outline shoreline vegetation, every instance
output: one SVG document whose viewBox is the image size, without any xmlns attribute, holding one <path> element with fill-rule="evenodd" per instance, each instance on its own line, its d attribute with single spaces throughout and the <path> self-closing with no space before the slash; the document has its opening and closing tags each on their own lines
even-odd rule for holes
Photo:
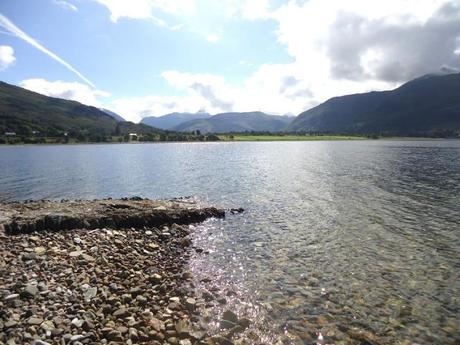
<svg viewBox="0 0 460 345">
<path fill-rule="evenodd" d="M 108 343 L 141 344 L 176 344 L 181 345 L 246 343 L 244 339 L 251 328 L 251 320 L 226 309 L 217 320 L 206 320 L 206 310 L 219 301 L 228 297 L 221 292 L 196 291 L 193 278 L 186 265 L 192 255 L 207 255 L 193 245 L 191 230 L 187 225 L 200 222 L 210 217 L 224 218 L 226 211 L 232 214 L 243 212 L 242 209 L 226 210 L 209 207 L 201 207 L 189 199 L 183 198 L 166 201 L 155 201 L 136 197 L 119 199 L 60 201 L 47 200 L 1 203 L 0 226 L 0 287 L 0 342 L 7 344 L 104 344 Z M 206 324 L 219 322 L 221 331 L 212 335 Z"/>
<path fill-rule="evenodd" d="M 198 132 L 192 133 L 180 133 L 161 136 L 139 135 L 135 137 L 129 136 L 109 136 L 105 137 L 81 138 L 61 136 L 59 137 L 30 137 L 17 135 L 11 136 L 0 135 L 0 145 L 20 145 L 29 144 L 33 145 L 77 144 L 98 144 L 105 143 L 110 144 L 133 143 L 160 143 L 183 142 L 246 142 L 269 141 L 325 141 L 372 140 L 428 140 L 451 139 L 460 139 L 460 135 L 456 136 L 432 135 L 434 134 L 412 136 L 408 135 L 379 135 L 373 134 L 369 135 L 351 134 L 308 133 L 230 133 L 202 134 Z"/>
</svg>

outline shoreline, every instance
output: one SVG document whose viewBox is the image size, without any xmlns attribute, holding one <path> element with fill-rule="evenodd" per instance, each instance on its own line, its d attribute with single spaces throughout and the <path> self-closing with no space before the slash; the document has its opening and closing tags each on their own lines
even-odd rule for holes
<svg viewBox="0 0 460 345">
<path fill-rule="evenodd" d="M 142 142 L 93 142 L 71 143 L 36 143 L 0 144 L 0 148 L 5 147 L 19 147 L 42 146 L 82 146 L 89 145 L 87 146 L 100 145 L 127 145 L 172 144 L 197 144 L 236 143 L 263 142 L 309 142 L 332 141 L 412 141 L 458 141 L 460 138 L 439 138 L 417 137 L 384 137 L 375 139 L 373 138 L 359 137 L 351 138 L 319 138 L 311 139 L 313 138 L 299 139 L 252 139 L 244 140 L 237 139 L 233 140 L 227 139 L 222 139 L 218 141 L 176 141 Z"/>
<path fill-rule="evenodd" d="M 49 200 L 0 203 L 0 246 L 2 254 L 0 258 L 0 342 L 7 344 L 105 344 L 109 343 L 138 344 L 233 344 L 231 337 L 246 330 L 250 321 L 226 310 L 217 322 L 225 326 L 228 338 L 209 333 L 200 311 L 207 301 L 193 289 L 193 276 L 185 269 L 192 252 L 200 253 L 200 249 L 193 246 L 188 226 L 212 217 L 225 218 L 225 210 L 209 207 L 201 207 L 187 199 L 176 199 L 169 201 L 156 201 L 138 198 L 124 199 L 83 200 L 55 202 Z M 238 214 L 242 209 L 228 211 Z"/>
</svg>

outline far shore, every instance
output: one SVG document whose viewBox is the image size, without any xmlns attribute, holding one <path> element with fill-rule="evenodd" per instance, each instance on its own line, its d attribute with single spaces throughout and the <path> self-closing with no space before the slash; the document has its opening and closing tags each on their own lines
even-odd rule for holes
<svg viewBox="0 0 460 345">
<path fill-rule="evenodd" d="M 64 142 L 55 141 L 52 139 L 46 142 L 38 142 L 34 143 L 17 141 L 19 142 L 14 142 L 0 143 L 0 147 L 27 146 L 43 146 L 66 145 L 93 145 L 138 144 L 157 144 L 180 143 L 217 143 L 240 142 L 270 142 L 289 141 L 293 142 L 300 141 L 372 141 L 377 140 L 382 141 L 429 141 L 452 140 L 460 140 L 460 137 L 456 138 L 443 138 L 398 136 L 384 137 L 376 137 L 345 135 L 270 135 L 222 134 L 218 134 L 219 140 L 211 141 L 201 141 L 197 140 L 191 141 L 142 141 L 134 140 L 125 142 L 113 141 L 83 142 L 74 141 Z"/>
</svg>

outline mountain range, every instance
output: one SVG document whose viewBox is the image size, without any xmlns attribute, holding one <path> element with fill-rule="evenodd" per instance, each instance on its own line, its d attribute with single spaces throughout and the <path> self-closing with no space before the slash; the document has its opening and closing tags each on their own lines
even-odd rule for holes
<svg viewBox="0 0 460 345">
<path fill-rule="evenodd" d="M 426 75 L 406 83 L 396 89 L 389 91 L 363 93 L 331 98 L 327 101 L 313 108 L 302 113 L 288 126 L 287 130 L 294 132 L 319 132 L 368 134 L 373 133 L 384 133 L 398 135 L 411 135 L 439 130 L 460 130 L 460 73 L 445 75 Z"/>
<path fill-rule="evenodd" d="M 391 91 L 370 92 L 331 98 L 325 102 L 294 117 L 268 115 L 261 112 L 222 113 L 212 116 L 206 113 L 174 113 L 159 117 L 144 118 L 140 124 L 125 121 L 121 116 L 107 109 L 100 109 L 73 101 L 49 97 L 0 81 L 0 135 L 7 132 L 13 132 L 25 136 L 35 133 L 41 133 L 51 136 L 62 136 L 66 133 L 72 136 L 96 136 L 124 135 L 128 133 L 154 134 L 158 136 L 166 130 L 170 131 L 211 133 L 240 132 L 313 132 L 406 135 L 418 135 L 435 131 L 448 132 L 460 132 L 460 73 L 444 75 L 427 75 L 410 81 Z"/>
<path fill-rule="evenodd" d="M 184 122 L 172 128 L 172 130 L 183 132 L 188 132 L 199 131 L 202 133 L 217 133 L 240 132 L 248 132 L 252 131 L 267 132 L 276 132 L 283 131 L 292 120 L 292 117 L 271 115 L 260 112 L 230 112 L 228 113 L 223 113 L 208 117 Z"/>
<path fill-rule="evenodd" d="M 152 116 L 143 118 L 140 123 L 154 127 L 166 130 L 171 130 L 175 127 L 182 124 L 182 123 L 194 120 L 201 119 L 206 119 L 211 117 L 211 115 L 207 113 L 203 112 L 193 113 L 181 113 L 176 112 L 157 117 Z"/>
</svg>

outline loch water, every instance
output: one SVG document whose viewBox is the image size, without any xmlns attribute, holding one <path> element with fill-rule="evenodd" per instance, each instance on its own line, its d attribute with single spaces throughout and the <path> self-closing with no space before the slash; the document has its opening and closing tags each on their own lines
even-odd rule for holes
<svg viewBox="0 0 460 345">
<path fill-rule="evenodd" d="M 320 331 L 326 344 L 457 344 L 460 336 L 460 140 L 418 141 L 367 140 L 353 141 L 186 143 L 35 146 L 0 146 L 0 200 L 124 197 L 137 195 L 152 198 L 194 197 L 199 202 L 228 208 L 244 207 L 244 214 L 230 215 L 224 220 L 210 220 L 193 228 L 195 246 L 204 249 L 192 258 L 189 268 L 195 273 L 197 289 L 227 289 L 233 292 L 221 308 L 234 308 L 255 320 L 251 327 L 253 335 L 266 343 L 275 342 L 281 337 L 286 343 L 303 344 L 315 343 Z"/>
</svg>

